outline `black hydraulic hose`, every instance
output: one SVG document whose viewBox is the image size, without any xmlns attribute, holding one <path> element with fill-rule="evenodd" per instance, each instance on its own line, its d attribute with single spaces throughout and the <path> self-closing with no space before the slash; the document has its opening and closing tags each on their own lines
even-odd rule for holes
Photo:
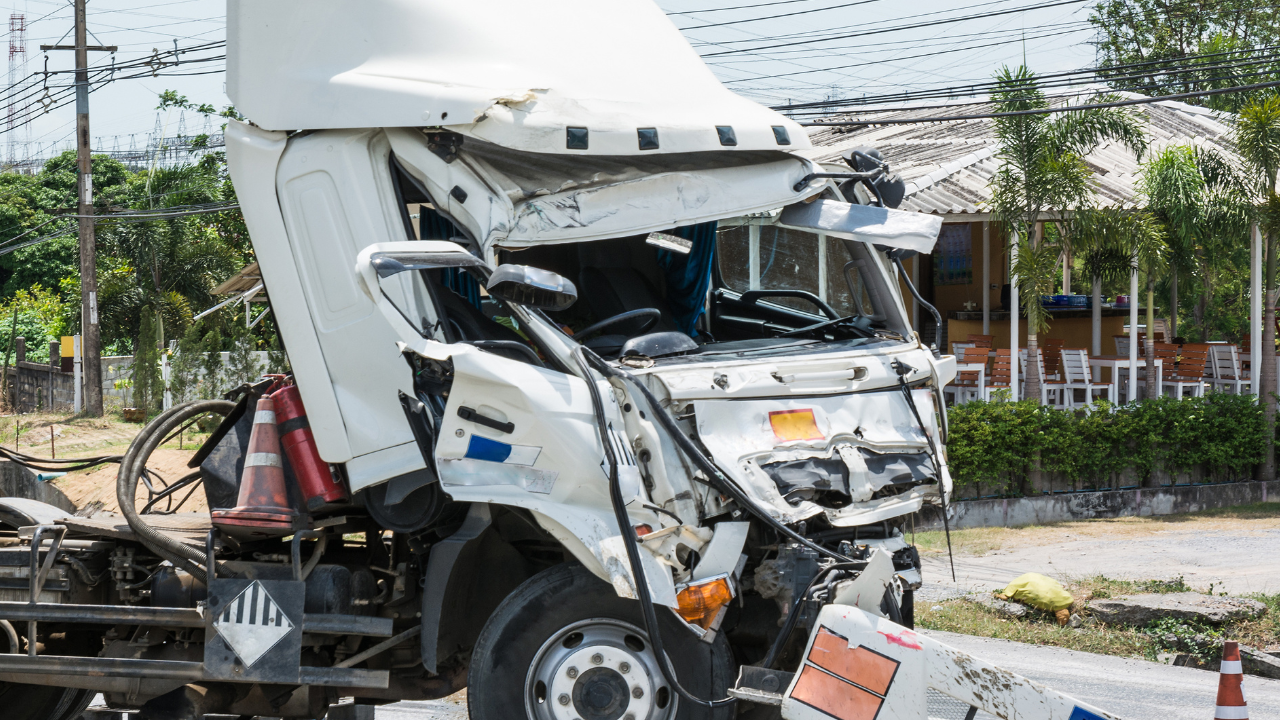
<svg viewBox="0 0 1280 720">
<path fill-rule="evenodd" d="M 593 353 L 583 353 L 587 361 L 604 375 L 618 378 L 629 383 L 639 391 L 653 410 L 653 415 L 679 449 L 703 472 L 716 489 L 731 497 L 744 509 L 783 535 L 808 548 L 842 563 L 849 563 L 857 561 L 814 543 L 762 510 L 733 482 L 724 476 L 714 464 L 682 432 L 668 412 L 664 409 L 646 386 L 628 372 L 611 366 Z"/>
<path fill-rule="evenodd" d="M 658 666 L 666 682 L 685 700 L 702 707 L 717 708 L 736 703 L 736 699 L 732 697 L 714 700 L 704 700 L 693 695 L 679 683 L 666 655 L 660 633 L 658 621 L 643 569 L 637 539 L 625 506 L 619 479 L 617 459 L 608 430 L 603 401 L 586 358 L 586 349 L 580 346 L 574 349 L 574 357 L 583 373 L 591 398 L 600 437 L 609 466 L 610 498 L 626 551 L 642 616 Z"/>
<path fill-rule="evenodd" d="M 949 521 L 947 513 L 946 489 L 944 485 L 942 470 L 937 451 L 933 438 L 928 432 L 922 420 L 910 388 L 906 381 L 906 376 L 915 370 L 898 359 L 895 359 L 891 364 L 899 378 L 899 387 L 919 426 L 927 441 L 930 452 L 930 457 L 937 477 L 945 535 L 947 543 L 952 577 L 955 583 L 954 558 L 949 531 Z"/>
<path fill-rule="evenodd" d="M 761 666 L 767 669 L 771 668 L 794 630 L 801 609 L 818 579 L 834 571 L 841 570 L 862 569 L 864 564 L 836 563 L 820 570 L 809 582 L 804 591 L 793 601 L 785 623 L 763 661 Z"/>
<path fill-rule="evenodd" d="M 117 498 L 120 509 L 130 527 L 146 547 L 162 558 L 187 571 L 198 580 L 208 586 L 205 564 L 208 560 L 203 550 L 187 546 L 159 532 L 145 523 L 138 514 L 134 505 L 138 479 L 145 470 L 145 463 L 155 449 L 169 437 L 170 433 L 198 416 L 211 413 L 226 416 L 234 409 L 235 403 L 224 400 L 206 400 L 177 405 L 153 419 L 139 434 L 130 445 L 123 458 L 117 478 Z"/>
</svg>

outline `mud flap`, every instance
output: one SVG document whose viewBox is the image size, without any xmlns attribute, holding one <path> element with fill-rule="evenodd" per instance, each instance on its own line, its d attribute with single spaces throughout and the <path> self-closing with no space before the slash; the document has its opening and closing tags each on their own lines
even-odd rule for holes
<svg viewBox="0 0 1280 720">
<path fill-rule="evenodd" d="M 1119 720 L 1114 716 L 886 620 L 853 607 L 833 604 L 822 608 L 802 662 L 782 699 L 782 717 L 786 720 L 928 720 L 927 687 L 1004 719 L 1033 717 L 1044 720 Z"/>
</svg>

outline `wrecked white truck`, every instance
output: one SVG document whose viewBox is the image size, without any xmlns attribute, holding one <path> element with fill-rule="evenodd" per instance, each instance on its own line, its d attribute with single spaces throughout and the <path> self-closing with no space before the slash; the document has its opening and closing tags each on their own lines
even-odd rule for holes
<svg viewBox="0 0 1280 720">
<path fill-rule="evenodd" d="M 816 166 L 798 124 L 724 90 L 658 8 L 648 1 L 447 2 L 229 1 L 228 93 L 250 121 L 227 127 L 227 158 L 293 374 L 242 388 L 232 399 L 179 405 L 150 422 L 123 458 L 117 486 L 123 518 L 78 518 L 24 499 L 0 500 L 0 619 L 9 652 L 0 656 L 0 695 L 12 720 L 73 720 L 95 693 L 146 718 L 181 719 L 217 714 L 295 718 L 358 717 L 357 706 L 446 696 L 465 688 L 475 720 L 668 720 L 677 718 L 926 719 L 928 688 L 1003 717 L 1083 720 L 1110 716 L 913 633 L 913 592 L 921 586 L 919 554 L 903 538 L 908 515 L 947 499 L 946 417 L 940 394 L 954 367 L 911 332 L 898 280 L 901 256 L 933 247 L 938 220 L 894 210 L 903 188 L 874 150 L 854 151 L 843 168 Z M 177 487 L 203 486 L 211 514 L 163 514 L 134 504 L 152 452 L 176 433 L 211 414 L 224 417 Z"/>
</svg>

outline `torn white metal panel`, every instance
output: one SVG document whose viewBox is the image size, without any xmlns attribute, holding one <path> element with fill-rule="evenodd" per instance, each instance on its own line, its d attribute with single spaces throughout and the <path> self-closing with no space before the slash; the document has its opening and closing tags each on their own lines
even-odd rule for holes
<svg viewBox="0 0 1280 720">
<path fill-rule="evenodd" d="M 758 165 L 688 171 L 662 172 L 623 182 L 537 197 L 518 203 L 512 229 L 501 245 L 513 248 L 556 243 L 602 239 L 649 232 L 770 209 L 803 197 L 790 186 L 809 171 L 805 160 L 795 156 Z"/>
<path fill-rule="evenodd" d="M 722 522 L 716 524 L 713 537 L 701 554 L 701 558 L 691 574 L 691 581 L 697 581 L 728 573 L 733 573 L 740 560 L 750 527 L 749 522 Z"/>
<path fill-rule="evenodd" d="M 273 305 L 284 328 L 297 324 L 314 328 L 325 375 L 298 379 L 301 388 L 323 383 L 331 387 L 346 431 L 349 456 L 333 458 L 324 444 L 319 444 L 322 457 L 334 463 L 360 458 L 346 468 L 352 490 L 424 467 L 421 455 L 400 448 L 414 440 L 398 402 L 397 390 L 412 392 L 411 379 L 395 346 L 400 337 L 385 321 L 353 272 L 359 252 L 368 245 L 404 239 L 407 232 L 397 210 L 389 173 L 390 147 L 380 130 L 321 132 L 291 139 L 275 173 L 280 212 L 289 235 L 289 256 L 262 260 L 264 276 L 270 289 L 273 271 L 284 265 L 297 274 L 301 292 L 273 295 Z M 429 315 L 433 312 L 419 299 L 405 307 L 417 307 Z M 399 290 L 403 302 L 412 291 L 406 288 Z M 290 345 L 291 359 L 299 353 Z"/>
<path fill-rule="evenodd" d="M 808 136 L 795 122 L 727 90 L 715 77 L 659 7 L 649 0 L 545 0 L 536 4 L 511 0 L 476 0 L 466 3 L 359 0 L 228 0 L 227 91 L 238 109 L 260 126 L 278 130 L 442 126 L 495 143 L 532 152 L 613 155 L 809 148 Z M 566 131 L 571 126 L 589 130 L 586 149 L 566 150 Z M 657 130 L 657 149 L 640 149 L 638 128 Z M 716 126 L 733 127 L 732 144 L 721 137 Z"/>
<path fill-rule="evenodd" d="M 833 200 L 820 199 L 812 202 L 792 204 L 784 208 L 778 220 L 778 224 L 787 227 L 824 233 L 836 237 L 890 247 L 907 249 L 922 253 L 931 253 L 938 237 L 942 222 L 940 217 L 921 213 L 855 204 Z"/>
<path fill-rule="evenodd" d="M 848 455 L 861 460 L 860 447 L 880 453 L 921 453 L 927 451 L 927 440 L 900 393 L 895 388 L 879 392 L 865 392 L 854 395 L 758 400 L 695 400 L 698 436 L 720 468 L 747 489 L 774 516 L 793 522 L 825 512 L 835 524 L 846 525 L 856 516 L 859 524 L 884 516 L 882 511 L 893 508 L 892 517 L 914 511 L 930 491 L 922 486 L 894 498 L 858 502 L 857 497 L 869 497 L 869 493 L 860 492 L 849 506 L 835 511 L 809 501 L 788 502 L 761 465 L 787 461 Z M 811 411 L 821 437 L 805 440 L 783 440 L 776 435 L 771 423 L 771 413 Z M 850 492 L 865 490 L 858 485 L 867 484 L 873 491 L 892 482 L 892 478 L 879 476 L 849 464 Z M 915 390 L 917 404 L 926 407 L 932 402 L 928 390 Z"/>
<path fill-rule="evenodd" d="M 571 551 L 589 553 L 593 560 L 584 563 L 626 597 L 633 596 L 630 571 L 613 514 L 602 448 L 588 388 L 580 378 L 470 348 L 451 357 L 454 375 L 436 449 L 441 486 L 455 501 L 493 503 L 531 509 L 555 522 L 542 524 L 553 534 L 563 531 L 578 539 L 567 545 Z M 644 499 L 634 459 L 619 458 L 623 493 L 634 521 L 660 527 L 658 516 L 631 499 Z M 646 552 L 654 567 L 647 573 L 654 597 L 675 600 L 671 571 Z M 600 380 L 607 416 L 614 428 L 623 428 L 622 415 L 611 387 Z M 459 416 L 458 408 L 467 406 L 479 415 L 513 426 L 508 434 Z M 537 450 L 522 453 L 526 466 L 511 461 L 514 448 Z"/>
<path fill-rule="evenodd" d="M 819 191 L 815 189 L 797 193 L 791 188 L 795 181 L 813 170 L 808 160 L 781 152 L 701 153 L 695 155 L 628 157 L 575 157 L 534 154 L 467 139 L 450 163 L 428 148 L 428 137 L 418 130 L 394 129 L 385 131 L 399 163 L 427 189 L 438 209 L 479 242 L 482 255 L 491 259 L 496 248 L 512 248 L 623 237 L 775 208 Z"/>
<path fill-rule="evenodd" d="M 930 688 L 1006 720 L 1118 720 L 1115 716 L 967 654 L 856 607 L 832 603 L 821 609 L 802 661 L 784 697 L 781 716 L 786 720 L 829 720 L 833 717 L 882 717 L 897 720 L 927 720 L 926 688 Z"/>
<path fill-rule="evenodd" d="M 514 213 L 512 203 L 501 184 L 501 178 L 486 173 L 484 167 L 462 152 L 451 162 L 447 162 L 428 148 L 428 139 L 421 131 L 413 129 L 387 129 L 385 133 L 398 162 L 413 178 L 422 183 L 432 199 L 436 210 L 448 218 L 465 233 L 468 239 L 479 242 L 481 247 L 486 247 L 509 233 Z M 525 163 L 534 161 L 526 156 Z"/>
<path fill-rule="evenodd" d="M 854 579 L 837 584 L 834 589 L 832 602 L 836 604 L 854 606 L 873 614 L 881 614 L 881 604 L 885 597 L 885 590 L 893 580 L 895 574 L 891 556 L 883 550 L 873 549 L 870 554 L 866 568 Z"/>
<path fill-rule="evenodd" d="M 927 351 L 895 342 L 873 347 L 854 346 L 846 352 L 826 352 L 819 354 L 802 354 L 803 349 L 788 357 L 751 360 L 736 358 L 690 365 L 664 366 L 635 370 L 636 375 L 651 375 L 661 380 L 663 392 L 675 400 L 716 399 L 741 399 L 844 394 L 897 386 L 897 376 L 891 367 L 892 360 L 899 359 L 915 368 L 928 368 Z M 931 377 L 928 369 L 918 370 L 907 377 L 909 383 Z"/>
<path fill-rule="evenodd" d="M 288 232 L 282 219 L 275 181 L 278 163 L 287 145 L 286 133 L 266 131 L 232 119 L 226 129 L 229 172 L 234 184 L 264 280 L 280 297 L 272 297 L 279 332 L 290 353 L 290 361 L 321 456 L 328 462 L 341 463 L 353 457 L 350 444 L 314 326 L 305 303 L 301 277 L 294 263 Z"/>
</svg>

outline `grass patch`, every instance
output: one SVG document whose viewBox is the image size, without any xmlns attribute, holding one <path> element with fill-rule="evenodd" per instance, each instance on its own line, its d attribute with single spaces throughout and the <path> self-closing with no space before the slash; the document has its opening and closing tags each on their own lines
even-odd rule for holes
<svg viewBox="0 0 1280 720">
<path fill-rule="evenodd" d="M 1076 599 L 1071 611 L 1085 622 L 1080 627 L 1058 626 L 1052 614 L 1031 608 L 1024 618 L 1012 618 L 971 599 L 954 599 L 930 605 L 917 605 L 916 623 L 924 628 L 1116 656 L 1156 660 L 1160 653 L 1187 653 L 1202 661 L 1220 659 L 1222 641 L 1230 639 L 1251 647 L 1267 650 L 1280 649 L 1280 594 L 1269 595 L 1257 594 L 1244 596 L 1265 603 L 1269 610 L 1259 619 L 1224 624 L 1219 627 L 1164 618 L 1141 628 L 1101 624 L 1093 621 L 1085 605 L 1091 599 L 1142 593 L 1165 593 L 1195 591 L 1180 577 L 1169 580 L 1117 580 L 1100 575 L 1066 584 L 1066 588 Z"/>
</svg>

